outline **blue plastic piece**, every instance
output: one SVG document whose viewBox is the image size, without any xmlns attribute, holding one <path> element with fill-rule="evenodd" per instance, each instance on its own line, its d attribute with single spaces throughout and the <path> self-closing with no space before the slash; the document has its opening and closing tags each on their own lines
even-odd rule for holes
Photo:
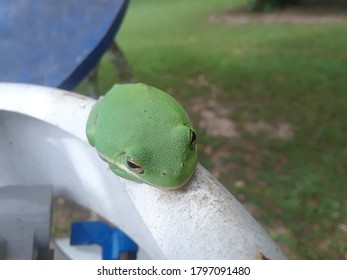
<svg viewBox="0 0 347 280">
<path fill-rule="evenodd" d="M 57 1 L 37 0 L 33 1 L 21 0 L 0 0 L 0 51 L 1 55 L 0 72 L 0 82 L 30 83 L 71 90 L 75 88 L 97 64 L 104 53 L 112 43 L 126 12 L 129 0 L 105 0 L 101 1 L 79 0 L 61 0 Z"/>
<path fill-rule="evenodd" d="M 138 250 L 138 247 L 135 242 L 131 240 L 128 236 L 119 229 L 109 226 L 107 223 L 99 221 L 89 221 L 85 222 L 74 222 L 71 227 L 70 245 L 74 245 L 97 244 L 102 247 L 103 260 L 119 260 L 121 253 L 132 253 L 136 254 Z"/>
</svg>

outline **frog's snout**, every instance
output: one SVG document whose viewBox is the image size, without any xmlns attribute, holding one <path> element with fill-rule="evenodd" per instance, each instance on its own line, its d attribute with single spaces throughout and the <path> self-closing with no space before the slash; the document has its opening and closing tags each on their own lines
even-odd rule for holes
<svg viewBox="0 0 347 280">
<path fill-rule="evenodd" d="M 160 185 L 165 188 L 172 189 L 178 188 L 186 184 L 189 180 L 193 174 L 195 169 L 190 170 L 186 168 L 186 164 L 184 163 L 180 163 L 179 168 L 178 170 L 169 172 L 168 170 L 161 170 L 160 173 L 161 181 Z"/>
</svg>

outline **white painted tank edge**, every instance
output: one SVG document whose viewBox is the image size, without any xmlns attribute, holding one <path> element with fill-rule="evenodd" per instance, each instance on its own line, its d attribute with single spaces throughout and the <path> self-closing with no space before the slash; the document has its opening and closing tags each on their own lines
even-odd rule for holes
<svg viewBox="0 0 347 280">
<path fill-rule="evenodd" d="M 129 197 L 161 251 L 165 259 L 256 259 L 263 255 L 271 259 L 281 259 L 286 258 L 262 228 L 230 193 L 208 172 L 199 164 L 193 177 L 186 186 L 177 190 L 165 190 L 154 188 L 148 185 L 135 183 L 124 179 L 120 179 Z M 86 143 L 85 128 L 85 123 L 95 100 L 76 94 L 61 90 L 40 86 L 22 84 L 0 83 L 0 110 L 7 110 L 27 115 L 44 121 L 62 129 Z"/>
</svg>

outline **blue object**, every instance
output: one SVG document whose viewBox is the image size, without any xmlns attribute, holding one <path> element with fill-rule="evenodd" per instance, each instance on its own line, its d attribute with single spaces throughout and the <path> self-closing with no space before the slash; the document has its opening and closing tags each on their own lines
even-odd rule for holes
<svg viewBox="0 0 347 280">
<path fill-rule="evenodd" d="M 133 253 L 135 256 L 139 248 L 138 247 L 135 242 L 131 240 L 128 236 L 119 229 L 118 228 L 110 227 L 107 223 L 99 221 L 90 221 L 86 222 L 74 222 L 71 227 L 70 245 L 99 244 L 102 248 L 103 260 L 119 260 L 121 253 Z"/>
<path fill-rule="evenodd" d="M 112 43 L 116 33 L 121 24 L 128 5 L 129 0 L 61 0 L 57 1 L 37 0 L 33 1 L 23 0 L 0 0 L 0 82 L 6 82 L 29 83 L 61 88 L 70 90 L 76 87 L 97 64 L 104 53 Z"/>
</svg>

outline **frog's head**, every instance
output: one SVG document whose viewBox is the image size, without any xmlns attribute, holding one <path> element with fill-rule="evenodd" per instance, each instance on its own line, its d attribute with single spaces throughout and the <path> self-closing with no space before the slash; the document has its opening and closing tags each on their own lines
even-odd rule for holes
<svg viewBox="0 0 347 280">
<path fill-rule="evenodd" d="M 93 108 L 88 118 L 86 130 L 88 140 L 91 145 L 95 147 L 100 157 L 108 163 L 111 170 L 116 174 L 127 179 L 143 182 L 154 186 L 166 188 L 178 188 L 185 184 L 194 173 L 197 161 L 196 135 L 187 114 L 182 106 L 171 96 L 157 89 L 141 84 L 132 84 L 128 85 L 115 85 Z"/>
<path fill-rule="evenodd" d="M 196 134 L 190 124 L 175 127 L 170 129 L 166 135 L 161 134 L 149 141 L 145 139 L 139 144 L 126 148 L 123 153 L 116 156 L 113 161 L 114 167 L 110 164 L 111 169 L 117 174 L 122 176 L 122 172 L 126 173 L 125 177 L 137 181 L 143 182 L 153 186 L 171 189 L 178 188 L 187 183 L 190 178 L 194 173 L 197 161 L 197 139 Z"/>
</svg>

